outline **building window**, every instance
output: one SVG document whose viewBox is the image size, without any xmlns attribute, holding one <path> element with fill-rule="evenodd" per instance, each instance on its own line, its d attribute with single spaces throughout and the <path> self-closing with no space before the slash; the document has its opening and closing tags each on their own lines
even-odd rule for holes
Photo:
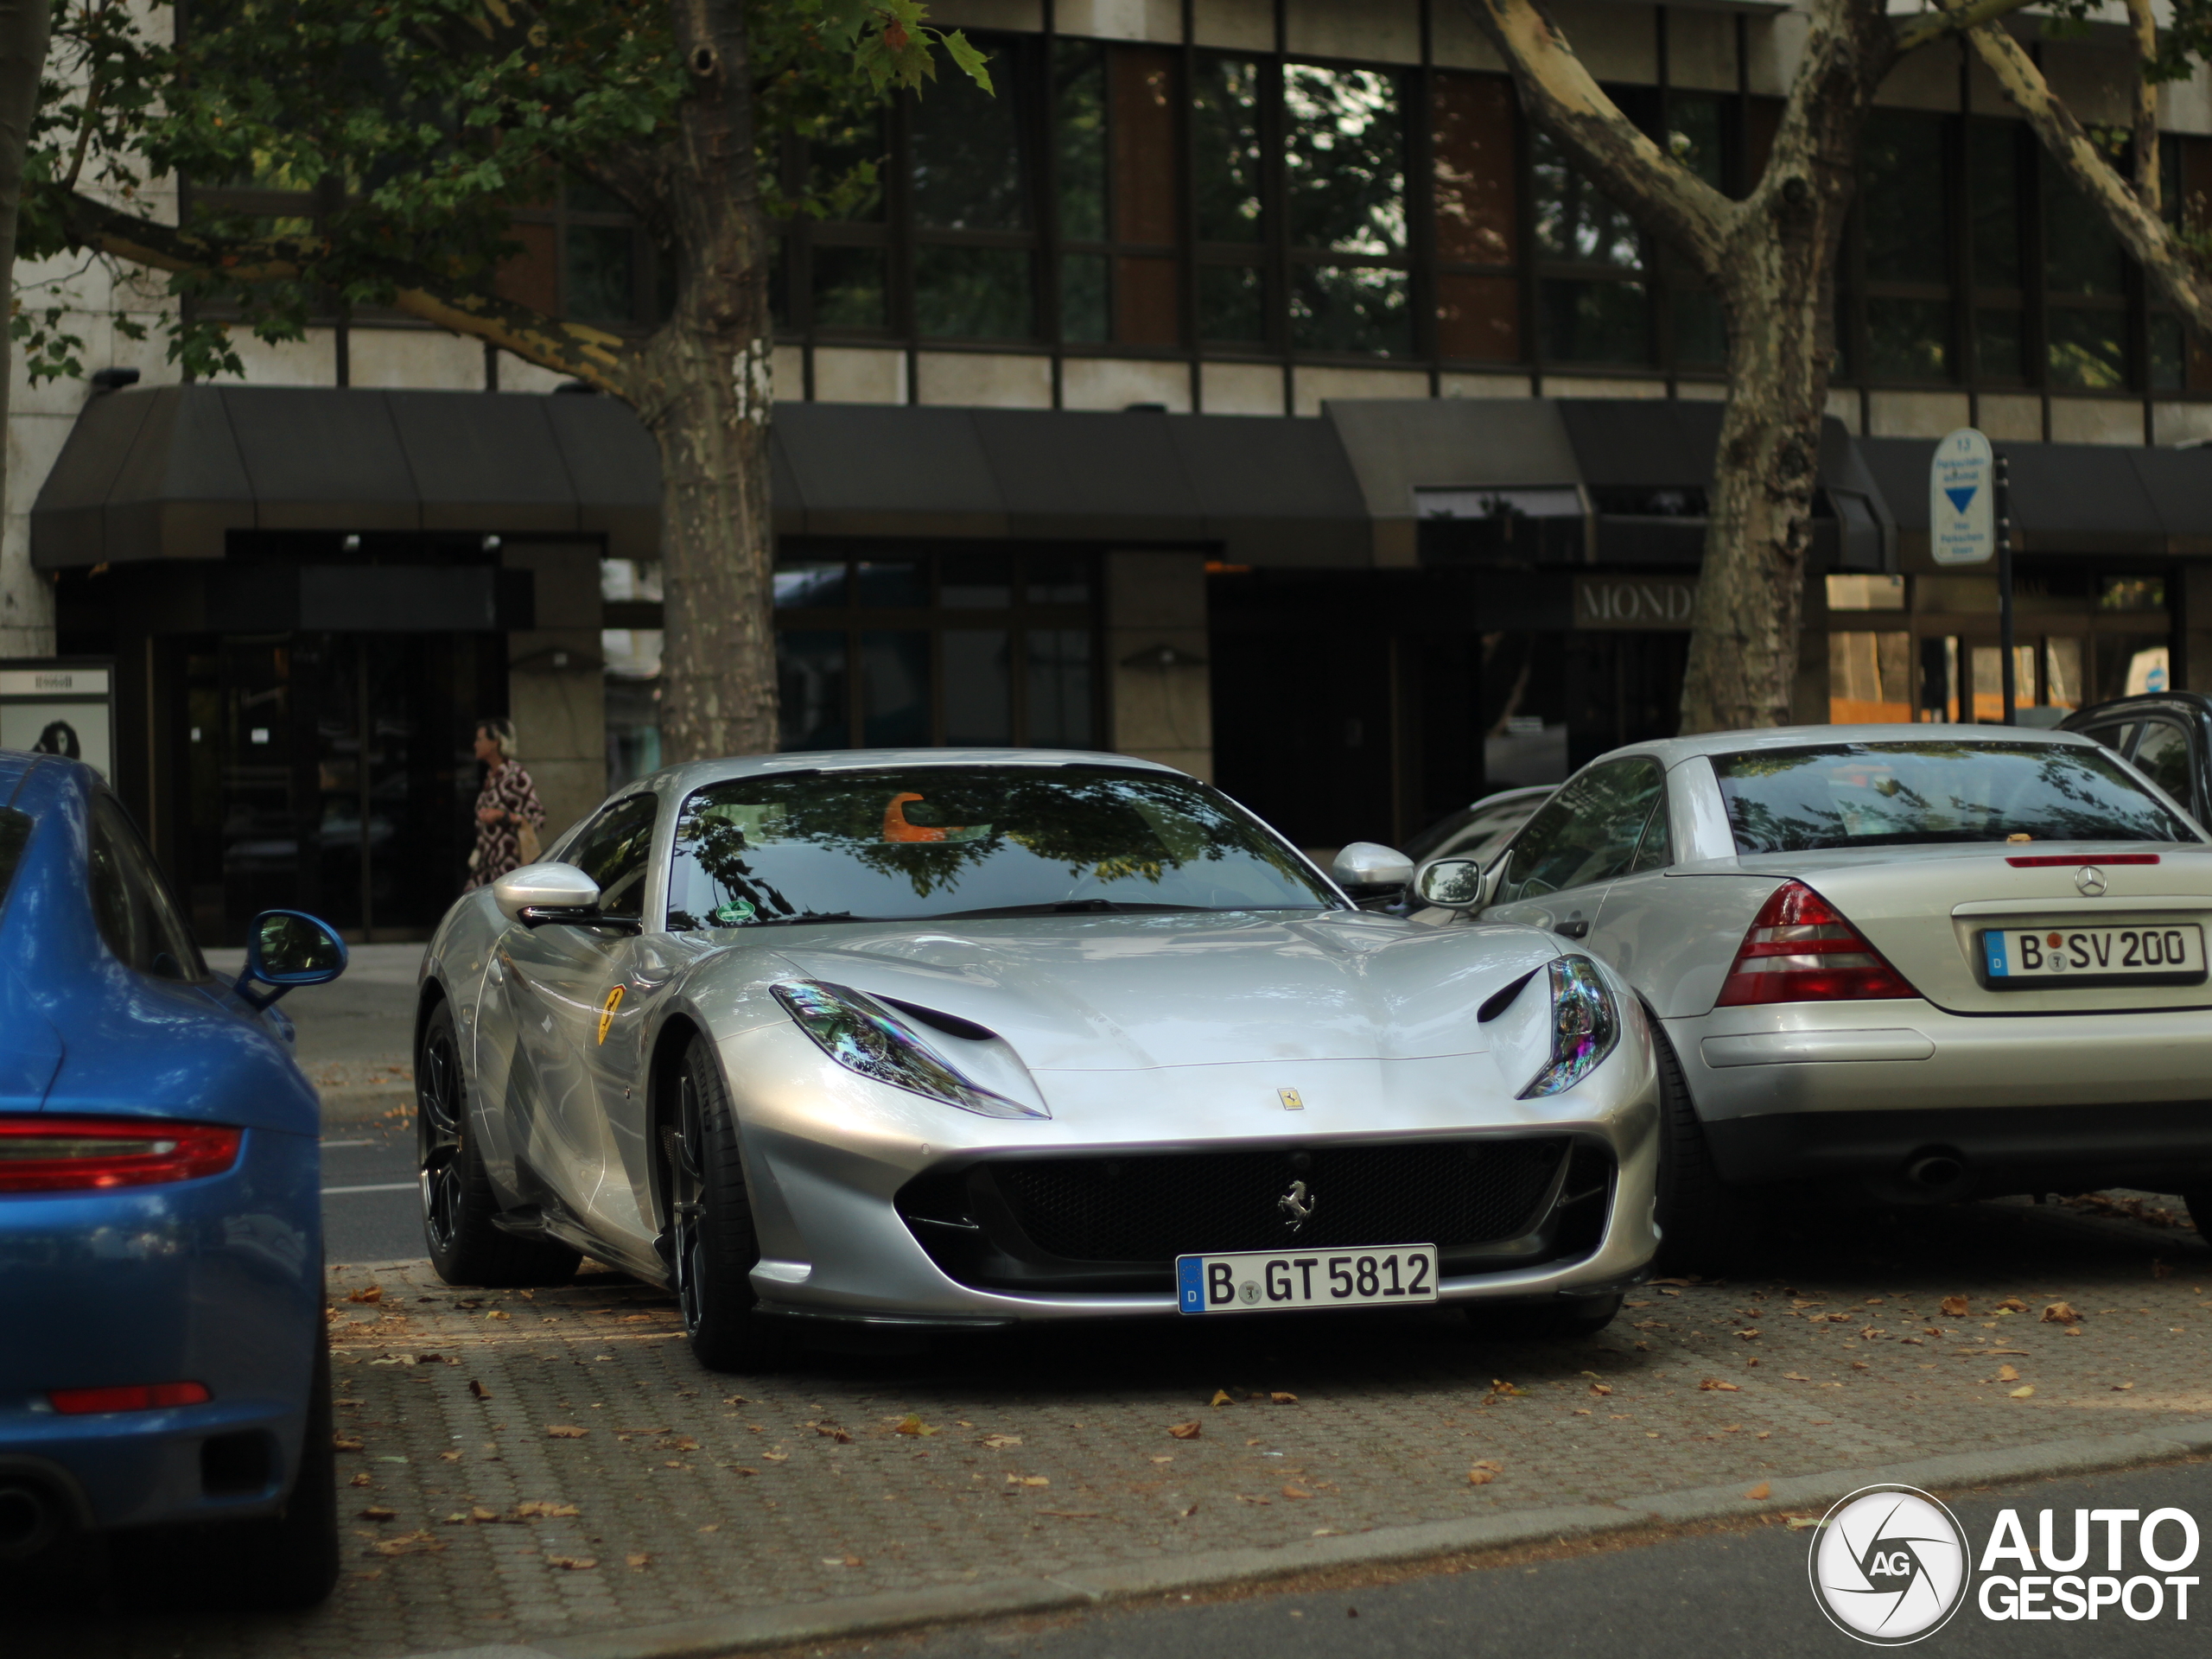
<svg viewBox="0 0 2212 1659">
<path fill-rule="evenodd" d="M 652 327 L 671 310 L 673 271 L 626 205 L 609 193 L 582 180 L 571 180 L 554 202 L 516 211 L 508 233 L 524 251 L 500 267 L 495 285 L 501 296 L 551 315 L 622 329 Z"/>
<path fill-rule="evenodd" d="M 1952 378 L 1950 242 L 1945 117 L 1879 109 L 1868 117 L 1861 151 L 1859 287 L 1863 296 L 1864 364 L 1868 377 L 1883 381 L 1945 382 Z"/>
<path fill-rule="evenodd" d="M 1628 213 L 1575 169 L 1554 141 L 1541 132 L 1529 134 L 1541 350 L 1547 361 L 1580 365 L 1641 365 L 1651 359 L 1650 314 L 1643 236 Z"/>
<path fill-rule="evenodd" d="M 1093 559 L 1084 553 L 1048 549 L 837 550 L 789 540 L 782 547 L 774 576 L 782 750 L 949 745 L 1096 747 L 1101 741 L 1094 648 Z"/>
<path fill-rule="evenodd" d="M 1433 81 L 1431 152 L 1438 355 L 1446 359 L 1512 363 L 1522 356 L 1521 314 L 1518 115 L 1512 84 L 1503 77 L 1440 73 Z"/>
<path fill-rule="evenodd" d="M 1406 226 L 1406 140 L 1402 85 L 1397 76 L 1376 71 L 1290 64 L 1283 69 L 1283 192 L 1290 260 L 1288 316 L 1291 346 L 1303 352 L 1403 354 L 1411 349 Z"/>
</svg>

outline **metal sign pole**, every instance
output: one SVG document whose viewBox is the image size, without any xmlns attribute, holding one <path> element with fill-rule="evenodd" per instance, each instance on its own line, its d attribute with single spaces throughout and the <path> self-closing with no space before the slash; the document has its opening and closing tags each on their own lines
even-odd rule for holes
<svg viewBox="0 0 2212 1659">
<path fill-rule="evenodd" d="M 1994 493 L 1999 592 L 2002 707 L 2002 723 L 2008 727 L 2017 725 L 2017 702 L 2013 568 L 2010 534 L 2008 457 L 2000 453 L 1994 457 Z"/>
</svg>

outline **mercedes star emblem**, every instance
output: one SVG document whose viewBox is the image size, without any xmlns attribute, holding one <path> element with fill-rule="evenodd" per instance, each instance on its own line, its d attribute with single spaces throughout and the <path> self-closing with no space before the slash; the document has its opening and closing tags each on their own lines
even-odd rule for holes
<svg viewBox="0 0 2212 1659">
<path fill-rule="evenodd" d="M 2103 871 L 2095 866 L 2084 866 L 2078 870 L 2074 881 L 2077 888 L 2085 897 L 2101 897 L 2107 890 L 2107 879 Z"/>
</svg>

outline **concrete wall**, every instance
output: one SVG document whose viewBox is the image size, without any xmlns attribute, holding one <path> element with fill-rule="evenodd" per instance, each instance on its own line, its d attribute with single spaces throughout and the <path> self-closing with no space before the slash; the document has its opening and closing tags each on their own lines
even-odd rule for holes
<svg viewBox="0 0 2212 1659">
<path fill-rule="evenodd" d="M 1109 747 L 1176 767 L 1211 780 L 1213 766 L 1204 556 L 1194 552 L 1120 551 L 1105 556 L 1104 663 L 1109 704 Z"/>
<path fill-rule="evenodd" d="M 600 550 L 597 543 L 510 543 L 501 550 L 505 567 L 531 570 L 534 576 L 537 628 L 509 636 L 509 699 L 521 760 L 534 781 L 547 815 L 543 835 L 547 842 L 599 804 L 606 794 L 606 735 L 600 634 L 601 618 Z"/>
</svg>

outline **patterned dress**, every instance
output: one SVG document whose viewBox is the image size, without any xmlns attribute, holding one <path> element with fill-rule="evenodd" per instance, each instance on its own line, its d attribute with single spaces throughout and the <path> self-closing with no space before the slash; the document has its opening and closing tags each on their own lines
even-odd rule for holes
<svg viewBox="0 0 2212 1659">
<path fill-rule="evenodd" d="M 546 817 L 530 777 L 518 762 L 506 759 L 489 771 L 475 803 L 476 811 L 496 808 L 528 821 L 542 831 Z M 475 820 L 475 857 L 464 892 L 487 885 L 521 865 L 517 823 L 509 820 L 488 823 Z"/>
</svg>

